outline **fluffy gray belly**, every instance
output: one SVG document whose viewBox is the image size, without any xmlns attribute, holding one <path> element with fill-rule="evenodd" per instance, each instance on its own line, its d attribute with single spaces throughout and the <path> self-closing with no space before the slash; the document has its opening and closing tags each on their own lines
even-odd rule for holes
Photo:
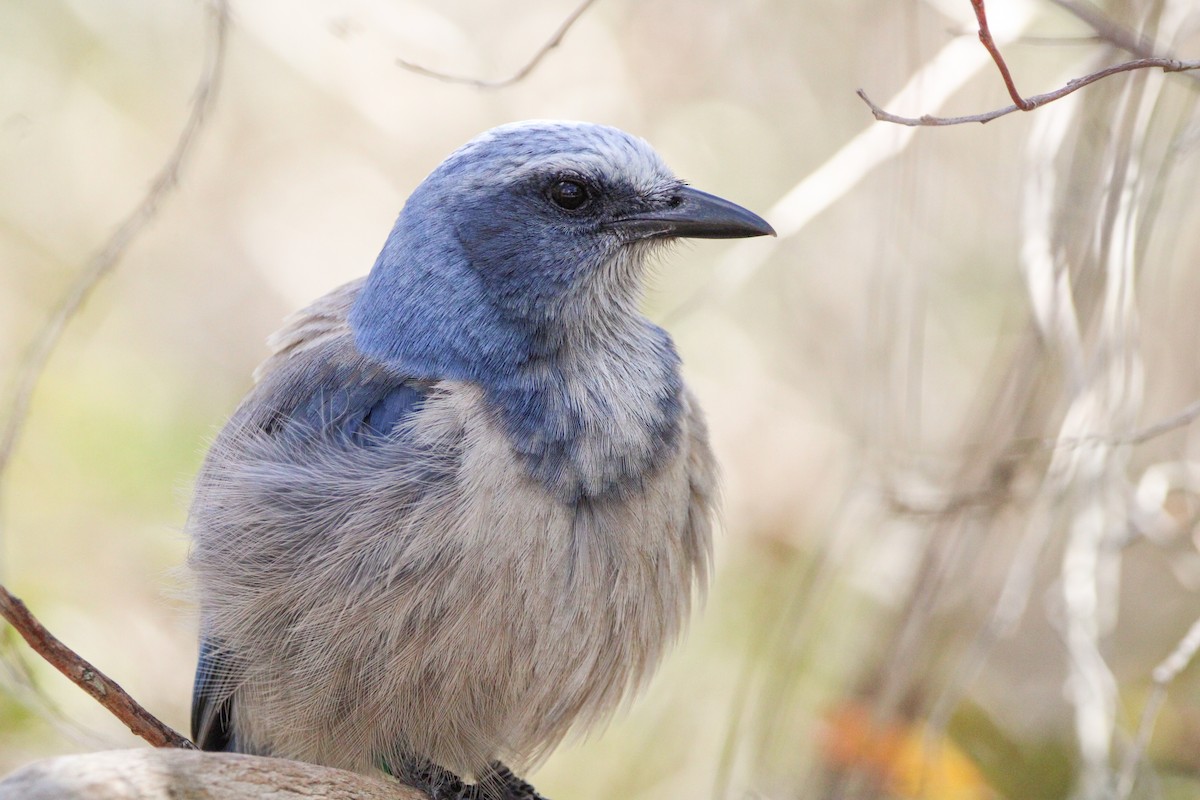
<svg viewBox="0 0 1200 800">
<path fill-rule="evenodd" d="M 419 428 L 426 440 L 399 457 L 382 446 L 365 455 L 331 447 L 303 453 L 303 463 L 265 439 L 234 433 L 219 439 L 201 480 L 189 525 L 195 541 L 191 562 L 199 583 L 204 632 L 237 659 L 228 690 L 234 698 L 233 727 L 242 749 L 361 771 L 416 753 L 461 774 L 475 774 L 494 759 L 525 767 L 559 741 L 573 723 L 589 724 L 607 716 L 626 692 L 643 681 L 678 632 L 708 565 L 712 467 L 698 416 L 690 412 L 678 451 L 621 493 L 567 503 L 551 495 L 521 467 L 502 433 L 481 412 L 478 392 L 461 386 L 426 403 Z"/>
</svg>

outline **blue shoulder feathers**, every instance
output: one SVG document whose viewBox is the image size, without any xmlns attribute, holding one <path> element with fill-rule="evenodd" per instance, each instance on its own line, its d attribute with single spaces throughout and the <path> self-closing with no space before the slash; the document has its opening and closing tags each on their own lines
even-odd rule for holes
<svg viewBox="0 0 1200 800">
<path fill-rule="evenodd" d="M 339 441 L 349 444 L 368 446 L 392 436 L 406 419 L 419 408 L 428 390 L 427 385 L 412 382 L 387 370 L 365 368 L 359 360 L 355 363 L 316 363 L 299 372 L 282 391 L 275 391 L 269 414 L 260 421 L 261 428 L 271 436 L 285 435 Z"/>
</svg>

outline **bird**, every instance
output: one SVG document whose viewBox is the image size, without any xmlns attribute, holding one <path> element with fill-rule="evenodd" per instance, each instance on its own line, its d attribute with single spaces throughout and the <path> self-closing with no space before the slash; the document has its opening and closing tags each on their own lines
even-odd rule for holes
<svg viewBox="0 0 1200 800">
<path fill-rule="evenodd" d="M 775 235 L 769 223 L 748 209 L 683 183 L 645 140 L 616 128 L 592 123 L 534 120 L 491 128 L 452 152 L 409 195 L 371 271 L 292 316 L 274 336 L 251 389 L 216 436 L 198 473 L 187 521 L 201 639 L 192 703 L 192 735 L 201 748 L 289 758 L 365 773 L 385 772 L 438 798 L 537 798 L 537 792 L 514 773 L 539 763 L 571 731 L 598 726 L 649 678 L 707 588 L 718 487 L 702 409 L 682 378 L 680 358 L 669 334 L 639 310 L 648 269 L 656 253 L 680 238 L 737 238 Z"/>
</svg>

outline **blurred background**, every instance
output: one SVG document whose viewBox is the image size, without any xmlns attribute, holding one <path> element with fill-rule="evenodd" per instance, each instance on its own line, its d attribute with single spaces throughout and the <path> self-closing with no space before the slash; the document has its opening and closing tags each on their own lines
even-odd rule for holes
<svg viewBox="0 0 1200 800">
<path fill-rule="evenodd" d="M 219 91 L 173 193 L 67 329 L 38 385 L 2 488 L 2 579 L 50 628 L 172 726 L 186 732 L 197 626 L 182 565 L 187 492 L 207 443 L 246 390 L 267 336 L 290 311 L 369 269 L 406 195 L 449 151 L 487 127 L 528 117 L 577 118 L 617 125 L 649 139 L 683 179 L 763 213 L 782 234 L 776 241 L 688 244 L 662 260 L 646 301 L 648 314 L 671 329 L 708 416 L 724 475 L 725 513 L 710 601 L 646 693 L 605 730 L 562 747 L 530 779 L 551 798 L 1200 798 L 1200 666 L 1164 662 L 1200 616 L 1200 406 L 1200 211 L 1196 74 L 1121 74 L 1038 111 L 971 126 L 914 129 L 874 122 L 855 89 L 896 113 L 977 113 L 1010 102 L 977 39 L 969 0 L 596 0 L 528 78 L 494 91 L 409 72 L 397 60 L 490 80 L 514 74 L 577 7 L 575 0 L 234 0 Z M 23 359 L 72 281 L 142 198 L 178 139 L 212 44 L 211 8 L 198 0 L 0 1 L 0 359 L 7 405 Z M 1129 56 L 1103 41 L 1124 35 L 1183 58 L 1200 58 L 1200 12 L 1190 0 L 993 0 L 990 17 L 1020 89 L 1028 96 Z M 0 632 L 0 774 L 42 756 L 139 744 L 93 701 L 41 663 L 7 628 Z M 1071 9 L 1102 13 L 1102 38 Z"/>
</svg>

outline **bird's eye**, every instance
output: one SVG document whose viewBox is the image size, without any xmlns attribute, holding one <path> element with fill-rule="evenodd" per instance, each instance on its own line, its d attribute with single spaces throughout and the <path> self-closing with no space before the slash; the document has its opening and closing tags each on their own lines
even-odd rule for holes
<svg viewBox="0 0 1200 800">
<path fill-rule="evenodd" d="M 580 181 L 564 179 L 556 181 L 550 188 L 549 194 L 552 201 L 561 208 L 568 210 L 577 210 L 589 201 L 589 193 L 587 187 Z"/>
</svg>

